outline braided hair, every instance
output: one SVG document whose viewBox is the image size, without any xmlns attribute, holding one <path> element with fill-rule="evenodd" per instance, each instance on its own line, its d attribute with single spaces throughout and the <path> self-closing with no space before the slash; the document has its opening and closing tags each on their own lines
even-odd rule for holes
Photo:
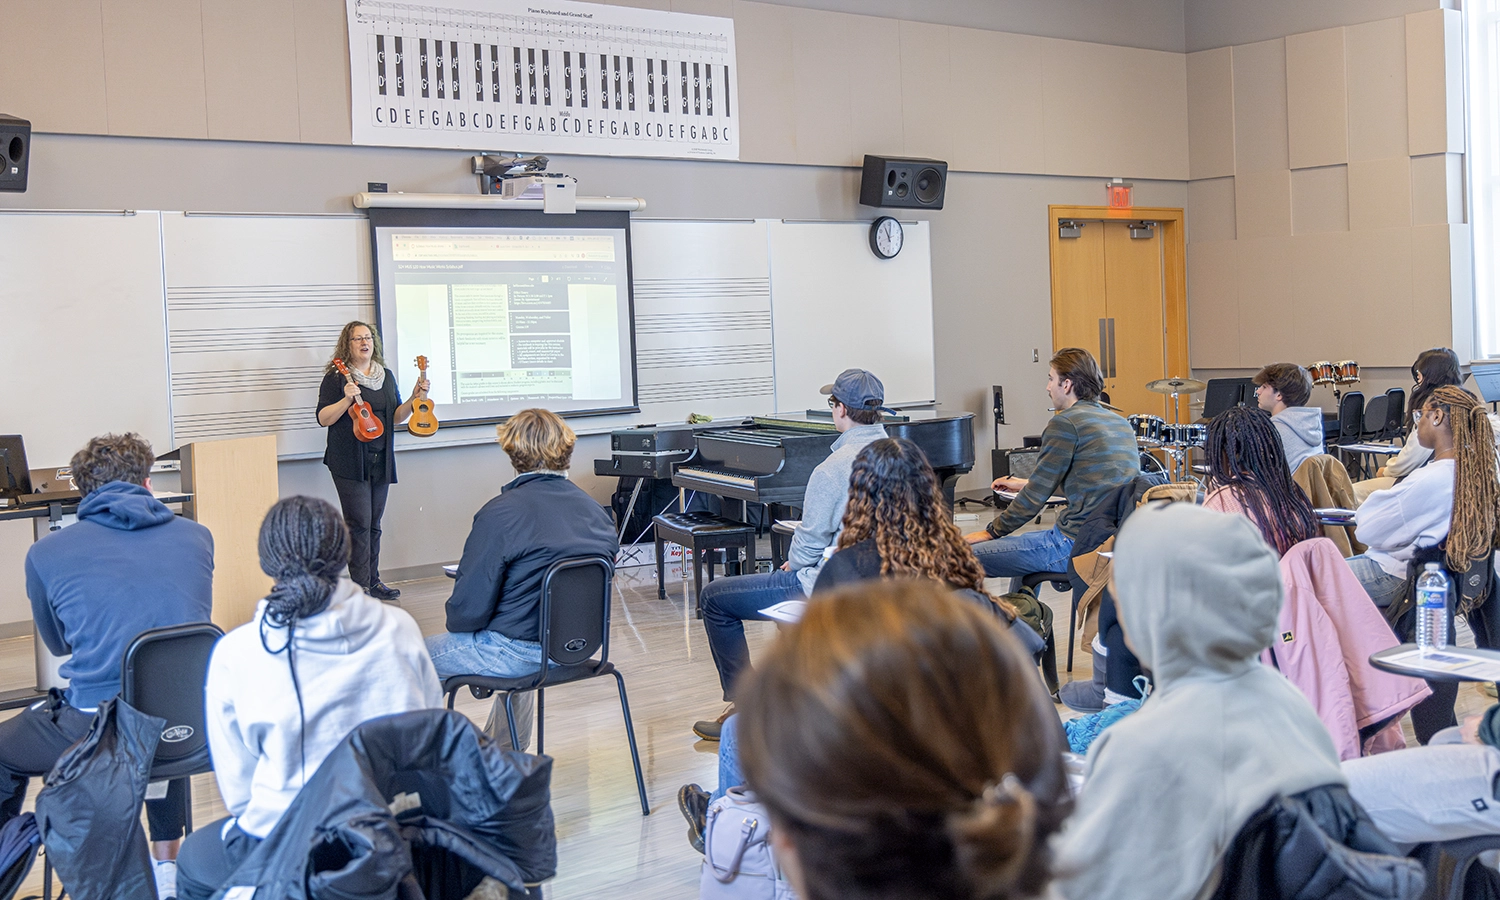
<svg viewBox="0 0 1500 900">
<path fill-rule="evenodd" d="M 1482 558 L 1496 548 L 1496 525 L 1500 512 L 1500 487 L 1496 471 L 1496 440 L 1484 406 L 1470 393 L 1456 386 L 1444 385 L 1433 390 L 1426 400 L 1426 408 L 1443 408 L 1454 439 L 1455 459 L 1455 476 L 1450 528 L 1446 543 L 1447 564 L 1451 570 L 1461 572 L 1467 569 L 1471 561 Z"/>
<path fill-rule="evenodd" d="M 294 658 L 294 636 L 298 621 L 318 614 L 326 609 L 349 557 L 349 535 L 342 517 L 330 504 L 317 498 L 294 496 L 278 501 L 267 514 L 260 529 L 258 547 L 261 569 L 275 581 L 259 624 L 260 641 L 267 653 L 273 655 L 286 651 L 299 711 L 299 744 L 304 782 L 306 778 L 305 753 L 305 714 Z M 285 628 L 287 632 L 284 646 L 273 650 L 268 640 L 268 625 L 272 628 Z"/>
<path fill-rule="evenodd" d="M 1231 407 L 1213 419 L 1208 428 L 1205 452 L 1210 472 L 1210 483 L 1214 488 L 1230 488 L 1267 541 L 1282 556 L 1296 543 L 1319 536 L 1320 531 L 1309 497 L 1292 479 L 1282 443 L 1268 413 L 1256 407 Z"/>
</svg>

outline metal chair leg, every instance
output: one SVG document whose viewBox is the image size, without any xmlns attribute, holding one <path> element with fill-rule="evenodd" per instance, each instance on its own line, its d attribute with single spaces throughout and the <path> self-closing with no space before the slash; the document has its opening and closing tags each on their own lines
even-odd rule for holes
<svg viewBox="0 0 1500 900">
<path fill-rule="evenodd" d="M 537 755 L 543 754 L 544 705 L 544 689 L 539 688 L 536 692 L 536 711 Z"/>
<path fill-rule="evenodd" d="M 456 687 L 447 692 L 446 701 L 446 707 L 449 711 L 453 710 L 457 691 L 460 687 Z"/>
<path fill-rule="evenodd" d="M 626 691 L 622 675 L 617 670 L 610 673 L 616 678 L 618 687 L 627 736 L 640 798 L 643 816 L 649 816 L 650 812 L 639 757 Z"/>
<path fill-rule="evenodd" d="M 52 868 L 50 864 L 50 860 L 47 856 L 44 847 L 43 852 L 44 863 L 43 882 L 43 900 L 52 900 Z"/>
<path fill-rule="evenodd" d="M 1075 594 L 1072 601 L 1070 616 L 1070 621 L 1066 671 L 1070 674 L 1073 670 L 1074 646 L 1076 635 L 1076 621 L 1078 609 L 1078 596 Z"/>
<path fill-rule="evenodd" d="M 519 750 L 518 732 L 515 724 L 512 700 L 513 696 L 513 692 L 507 691 L 505 694 L 505 706 L 507 722 L 511 743 L 512 750 Z"/>
<path fill-rule="evenodd" d="M 664 540 L 659 535 L 655 537 L 655 557 L 657 576 L 658 599 L 666 599 L 665 580 L 665 562 L 664 558 L 665 552 Z"/>
<path fill-rule="evenodd" d="M 183 785 L 182 793 L 183 809 L 184 837 L 192 833 L 193 829 L 192 814 L 191 787 L 191 779 L 189 775 L 182 779 Z"/>
</svg>

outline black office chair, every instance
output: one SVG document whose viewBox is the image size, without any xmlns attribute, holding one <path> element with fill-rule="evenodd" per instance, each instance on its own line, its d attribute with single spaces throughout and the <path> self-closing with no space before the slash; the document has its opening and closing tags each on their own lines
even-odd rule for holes
<svg viewBox="0 0 1500 900">
<path fill-rule="evenodd" d="M 504 692 L 508 724 L 513 748 L 519 746 L 511 697 L 517 692 L 537 691 L 537 754 L 544 753 L 544 688 L 609 675 L 616 679 L 643 815 L 650 813 L 623 676 L 608 659 L 613 565 L 607 557 L 587 556 L 560 560 L 552 564 L 543 577 L 539 610 L 539 641 L 546 655 L 537 673 L 510 679 L 473 674 L 455 675 L 444 680 L 443 689 L 447 696 L 447 708 L 452 710 L 458 689 L 467 685 L 475 699 L 485 699 L 497 691 Z"/>
<path fill-rule="evenodd" d="M 126 648 L 121 665 L 121 700 L 141 712 L 166 720 L 151 766 L 149 782 L 180 783 L 180 796 L 184 811 L 185 834 L 193 831 L 190 776 L 213 771 L 206 733 L 205 689 L 208 667 L 214 646 L 224 633 L 213 623 L 195 623 L 148 630 L 137 635 Z M 51 898 L 52 869 L 44 854 L 44 898 Z"/>
</svg>

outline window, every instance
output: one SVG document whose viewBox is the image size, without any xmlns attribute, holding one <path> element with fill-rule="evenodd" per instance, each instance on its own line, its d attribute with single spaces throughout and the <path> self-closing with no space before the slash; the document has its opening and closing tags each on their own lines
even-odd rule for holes
<svg viewBox="0 0 1500 900">
<path fill-rule="evenodd" d="M 1473 266 L 1475 309 L 1475 352 L 1482 358 L 1500 357 L 1500 258 L 1500 0 L 1468 0 L 1464 3 L 1467 74 L 1468 153 L 1469 207 L 1473 241 Z"/>
</svg>

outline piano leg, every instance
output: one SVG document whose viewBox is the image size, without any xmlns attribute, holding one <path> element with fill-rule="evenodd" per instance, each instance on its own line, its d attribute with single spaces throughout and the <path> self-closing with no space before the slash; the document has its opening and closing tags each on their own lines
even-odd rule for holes
<svg viewBox="0 0 1500 900">
<path fill-rule="evenodd" d="M 941 484 L 941 492 L 949 512 L 953 512 L 955 501 L 955 493 L 956 483 L 961 474 L 954 472 L 950 473 L 943 470 L 939 470 L 942 479 Z"/>
<path fill-rule="evenodd" d="M 703 588 L 703 557 L 705 553 L 712 553 L 711 550 L 705 551 L 694 548 L 693 553 L 695 617 L 702 620 L 702 601 L 701 597 Z M 712 578 L 712 571 L 710 567 L 710 581 Z"/>
</svg>

